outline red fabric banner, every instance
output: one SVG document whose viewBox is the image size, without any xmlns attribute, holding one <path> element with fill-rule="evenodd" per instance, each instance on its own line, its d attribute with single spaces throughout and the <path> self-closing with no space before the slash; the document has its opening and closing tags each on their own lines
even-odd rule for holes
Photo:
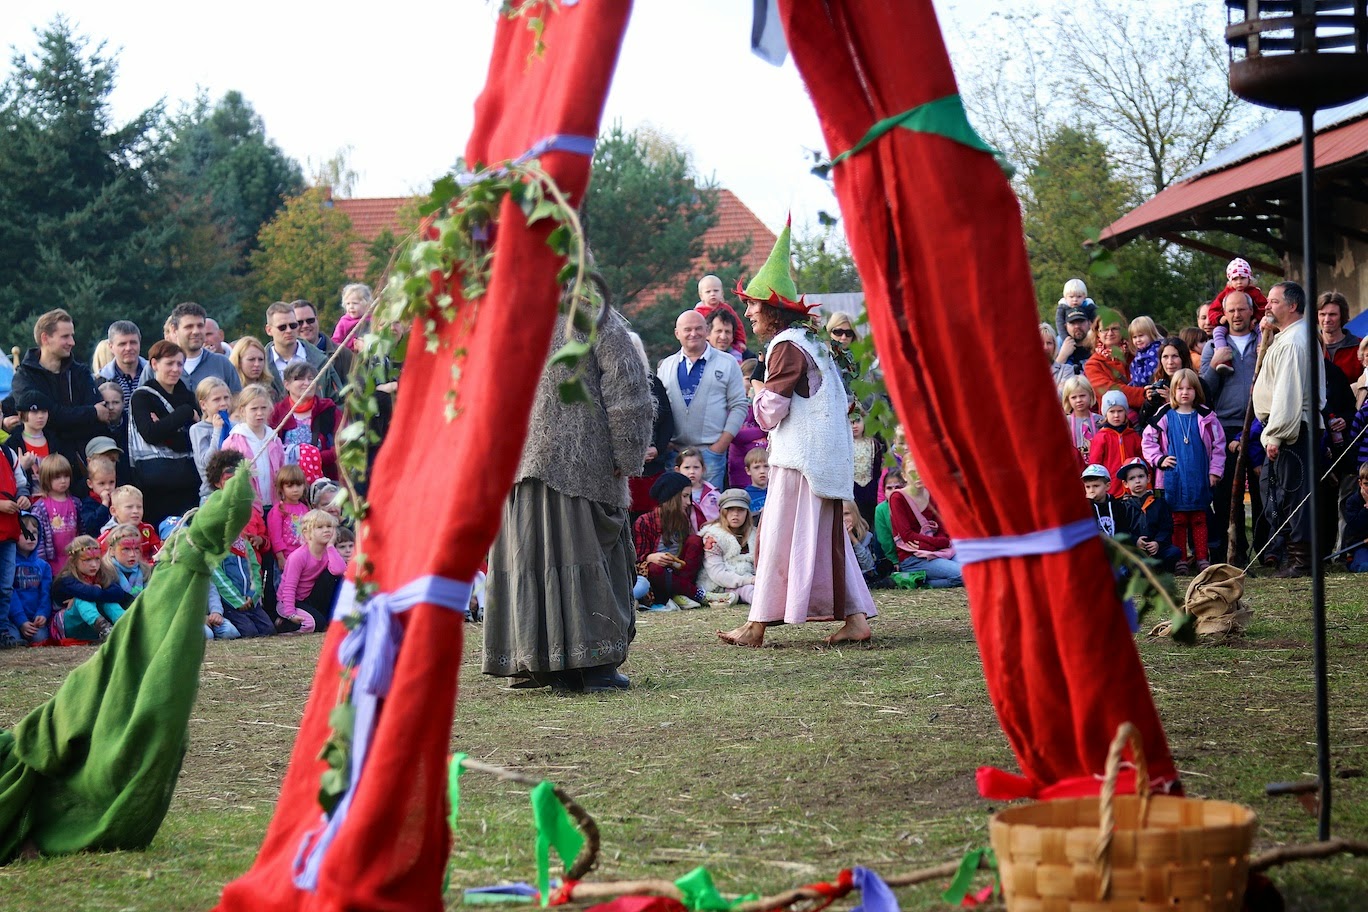
<svg viewBox="0 0 1368 912">
<path fill-rule="evenodd" d="M 1017 200 L 994 157 L 941 135 L 896 128 L 834 167 L 832 173 L 888 387 L 920 472 L 955 538 L 980 539 L 1056 529 L 1090 516 L 1036 329 L 1038 319 Z M 1154 779 L 1169 780 L 1177 773 L 1099 540 L 1093 538 L 1063 553 L 991 560 L 966 566 L 964 575 L 989 694 L 1023 773 L 1039 791 L 1054 782 L 1099 774 L 1118 724 L 1128 720 L 1139 728 Z M 958 92 L 930 0 L 779 0 L 793 57 L 816 106 L 831 155 L 853 148 L 875 123 Z"/>
<path fill-rule="evenodd" d="M 552 219 L 528 227 L 521 209 L 507 200 L 501 213 L 488 292 L 481 300 L 462 304 L 454 321 L 438 326 L 436 352 L 411 344 L 388 439 L 377 461 L 369 494 L 373 509 L 358 550 L 372 557 L 380 590 L 390 592 L 426 574 L 469 581 L 488 552 L 522 449 L 540 365 L 545 362 L 557 310 L 560 260 L 546 245 Z M 443 871 L 450 850 L 446 816 L 446 768 L 462 646 L 462 614 L 424 604 L 401 616 L 406 633 L 365 768 L 344 824 L 327 852 L 313 893 L 294 886 L 294 866 L 302 841 L 320 826 L 319 777 L 326 767 L 317 757 L 329 733 L 328 715 L 338 699 L 340 624 L 329 629 L 274 818 L 253 868 L 225 888 L 218 908 L 227 912 L 441 910 Z M 631 6 L 629 0 L 597 0 L 527 13 L 545 18 L 544 51 L 536 54 L 527 18 L 499 21 L 486 88 L 477 102 L 475 126 L 465 154 L 469 163 L 493 164 L 514 159 L 553 136 L 595 137 Z M 540 156 L 541 165 L 576 204 L 587 186 L 591 161 L 587 155 L 552 150 Z M 457 418 L 446 420 L 449 390 L 456 391 Z M 440 76 L 427 80 L 435 99 L 441 96 Z"/>
</svg>

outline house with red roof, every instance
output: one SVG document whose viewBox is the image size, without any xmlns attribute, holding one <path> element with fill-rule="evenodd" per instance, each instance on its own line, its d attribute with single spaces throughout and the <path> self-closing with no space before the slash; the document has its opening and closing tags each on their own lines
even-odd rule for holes
<svg viewBox="0 0 1368 912">
<path fill-rule="evenodd" d="M 742 241 L 750 241 L 749 251 L 742 257 L 742 276 L 751 276 L 761 267 L 776 241 L 776 236 L 731 190 L 719 189 L 716 193 L 716 223 L 704 235 L 702 241 L 705 250 Z M 347 274 L 352 281 L 361 281 L 369 264 L 369 246 L 387 228 L 400 239 L 410 227 L 400 218 L 402 208 L 415 200 L 411 197 L 334 199 L 333 206 L 348 216 L 358 239 L 352 246 L 352 259 Z M 707 263 L 706 258 L 699 258 L 690 269 L 669 282 L 644 290 L 632 303 L 630 309 L 634 311 L 647 307 L 664 291 L 677 292 L 696 283 Z"/>
</svg>

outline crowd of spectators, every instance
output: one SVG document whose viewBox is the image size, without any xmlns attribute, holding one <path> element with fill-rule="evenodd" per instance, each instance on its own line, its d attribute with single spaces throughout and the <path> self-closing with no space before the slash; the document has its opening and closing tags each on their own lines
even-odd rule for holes
<svg viewBox="0 0 1368 912">
<path fill-rule="evenodd" d="M 1310 312 L 1303 288 L 1294 282 L 1277 282 L 1266 295 L 1254 283 L 1249 263 L 1237 258 L 1228 265 L 1225 288 L 1197 311 L 1197 324 L 1171 333 L 1144 316 L 1129 321 L 1118 311 L 1092 302 L 1081 279 L 1066 283 L 1054 326 L 1042 322 L 1040 330 L 1086 490 L 1104 533 L 1127 535 L 1168 570 L 1181 574 L 1199 571 L 1216 561 L 1252 569 L 1260 563 L 1285 578 L 1307 575 L 1312 561 L 1328 558 L 1335 549 L 1352 570 L 1368 570 L 1368 484 L 1359 477 L 1368 458 L 1365 377 L 1368 343 L 1346 330 L 1350 307 L 1343 293 L 1322 293 Z M 1313 417 L 1305 404 L 1310 362 L 1305 321 L 1313 319 L 1321 351 L 1320 447 L 1327 476 L 1313 480 L 1304 455 Z M 1308 504 L 1314 496 L 1321 504 L 1323 553 L 1311 554 Z"/>
<path fill-rule="evenodd" d="M 220 325 L 193 302 L 175 306 L 156 341 L 146 347 L 140 327 L 124 319 L 111 322 L 89 367 L 74 358 L 75 326 L 63 309 L 41 315 L 3 403 L 4 465 L 0 470 L 0 646 L 102 637 L 142 585 L 162 538 L 245 461 L 260 507 L 229 559 L 215 576 L 205 635 L 226 638 L 321 630 L 351 546 L 351 532 L 337 521 L 339 394 L 355 356 L 350 334 L 371 306 L 370 288 L 350 284 L 342 293 L 343 318 L 329 335 L 310 301 L 274 302 L 264 312 L 264 336 L 225 340 Z M 1303 502 L 1324 497 L 1349 568 L 1368 570 L 1368 343 L 1346 331 L 1349 303 L 1338 291 L 1322 294 L 1314 310 L 1324 362 L 1324 447 L 1330 479 L 1310 482 L 1299 455 L 1312 418 L 1299 405 L 1306 379 L 1297 366 L 1308 302 L 1296 283 L 1280 282 L 1263 295 L 1244 260 L 1234 260 L 1221 294 L 1198 310 L 1197 325 L 1173 331 L 1092 301 L 1081 279 L 1065 284 L 1054 322 L 1039 327 L 1084 486 L 1103 532 L 1128 536 L 1171 571 L 1192 574 L 1217 561 L 1278 566 L 1280 575 L 1303 575 L 1312 561 Z M 754 590 L 756 535 L 762 534 L 769 472 L 767 435 L 756 420 L 753 402 L 766 383 L 764 356 L 749 349 L 744 323 L 726 300 L 720 280 L 708 275 L 699 282 L 699 303 L 675 320 L 678 349 L 649 371 L 654 418 L 643 470 L 628 482 L 638 608 L 659 611 L 747 602 Z M 962 586 L 954 544 L 898 433 L 874 434 L 866 426 L 867 402 L 850 393 L 852 377 L 878 371 L 852 356 L 857 321 L 835 312 L 817 329 L 844 369 L 853 449 L 854 498 L 844 505 L 845 530 L 869 586 Z M 1254 381 L 1262 345 L 1269 361 Z"/>
<path fill-rule="evenodd" d="M 317 307 L 306 300 L 272 303 L 265 312 L 265 343 L 252 335 L 227 342 L 220 327 L 197 303 L 180 303 L 168 314 L 161 337 L 145 347 L 141 327 L 125 319 L 110 323 L 88 366 L 74 357 L 75 327 L 71 314 L 57 308 L 40 316 L 34 324 L 34 346 L 22 357 L 3 402 L 3 441 L 0 445 L 0 647 L 103 639 L 144 585 L 162 541 L 244 462 L 258 498 L 253 518 L 213 579 L 205 620 L 205 637 L 226 639 L 323 630 L 328 622 L 332 598 L 354 545 L 354 533 L 339 521 L 336 444 L 341 408 L 336 400 L 354 352 L 319 332 Z M 369 287 L 350 284 L 342 293 L 344 312 L 361 317 L 372 302 Z"/>
</svg>

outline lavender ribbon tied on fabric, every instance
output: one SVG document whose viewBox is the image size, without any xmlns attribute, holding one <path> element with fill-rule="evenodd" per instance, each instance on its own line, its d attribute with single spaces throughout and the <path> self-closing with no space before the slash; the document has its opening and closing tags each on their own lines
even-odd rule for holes
<svg viewBox="0 0 1368 912">
<path fill-rule="evenodd" d="M 431 575 L 416 579 L 390 594 L 380 593 L 360 607 L 360 622 L 351 629 L 338 647 L 339 662 L 345 667 L 355 667 L 351 700 L 356 712 L 353 735 L 349 786 L 330 818 L 323 814 L 320 827 L 305 835 L 295 859 L 293 881 L 296 886 L 312 892 L 317 889 L 319 873 L 328 849 L 346 820 L 352 799 L 358 788 L 378 716 L 380 702 L 388 695 L 392 683 L 395 664 L 403 636 L 403 628 L 394 617 L 423 603 L 467 614 L 473 584 Z M 341 623 L 355 604 L 355 585 L 349 581 L 343 584 L 333 616 L 333 623 Z"/>
</svg>

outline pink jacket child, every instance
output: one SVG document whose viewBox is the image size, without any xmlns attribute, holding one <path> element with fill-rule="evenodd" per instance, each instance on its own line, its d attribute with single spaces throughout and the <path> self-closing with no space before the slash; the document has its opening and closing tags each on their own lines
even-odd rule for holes
<svg viewBox="0 0 1368 912">
<path fill-rule="evenodd" d="M 285 463 L 284 447 L 277 435 L 268 428 L 263 438 L 254 437 L 244 423 L 238 423 L 232 430 L 220 448 L 224 450 L 233 450 L 243 454 L 246 465 L 252 474 L 252 484 L 260 503 L 270 505 L 273 501 L 275 475 Z M 266 451 L 259 460 L 255 458 L 262 449 Z"/>
<path fill-rule="evenodd" d="M 339 319 L 331 338 L 334 343 L 341 345 L 355 326 L 363 320 L 364 316 L 351 316 L 344 313 Z M 354 351 L 359 350 L 359 340 L 356 336 L 347 343 L 347 347 Z"/>
<path fill-rule="evenodd" d="M 1207 406 L 1195 406 L 1198 417 L 1198 430 L 1209 460 L 1209 474 L 1218 476 L 1223 475 L 1226 459 L 1226 441 L 1224 431 L 1215 413 Z M 1145 429 L 1142 441 L 1142 455 L 1146 462 L 1155 467 L 1169 454 L 1169 417 L 1172 411 L 1171 407 L 1165 407 L 1159 412 L 1155 421 Z M 1155 490 L 1163 490 L 1165 472 L 1156 470 L 1154 486 Z"/>
<path fill-rule="evenodd" d="M 339 578 L 346 573 L 346 561 L 331 543 L 322 557 L 315 558 L 307 546 L 297 548 L 287 559 L 282 574 L 277 597 L 277 612 L 281 618 L 300 623 L 299 633 L 310 633 L 326 625 L 326 618 L 321 607 L 308 604 L 308 600 L 320 578 L 325 572 Z"/>
</svg>

